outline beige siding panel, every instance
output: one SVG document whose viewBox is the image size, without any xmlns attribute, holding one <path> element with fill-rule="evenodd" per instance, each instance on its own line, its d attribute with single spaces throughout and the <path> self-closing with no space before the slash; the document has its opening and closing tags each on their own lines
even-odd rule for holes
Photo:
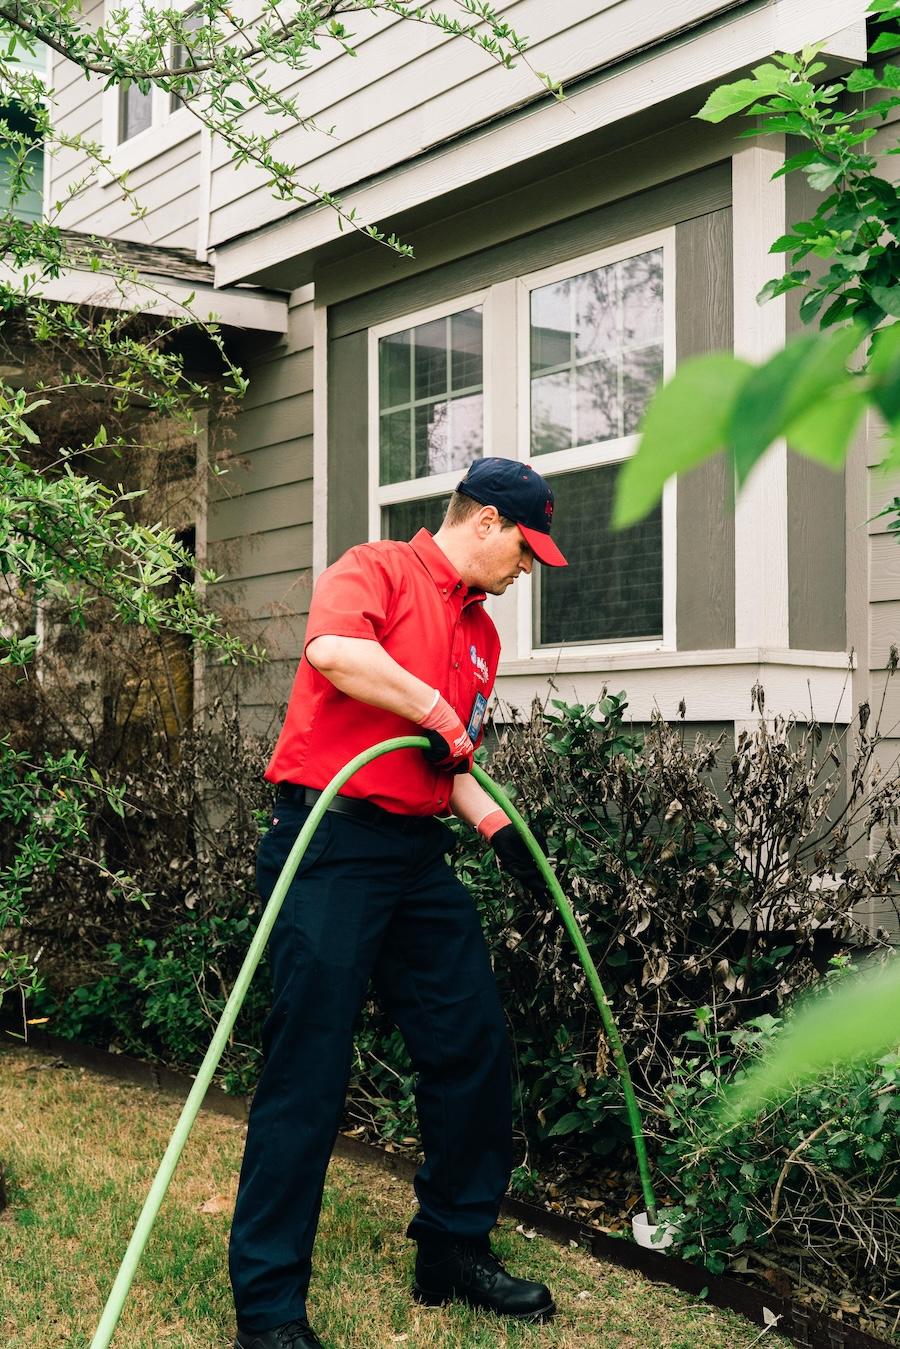
<svg viewBox="0 0 900 1349">
<path fill-rule="evenodd" d="M 900 649 L 900 601 L 889 600 L 870 604 L 870 668 L 873 670 L 884 669 L 889 658 L 891 645 Z"/>
<path fill-rule="evenodd" d="M 212 597 L 217 606 L 233 606 L 257 618 L 271 618 L 287 615 L 304 614 L 308 612 L 312 588 L 312 575 L 310 571 L 297 570 L 268 576 L 253 577 L 239 582 L 222 583 L 212 588 Z"/>
<path fill-rule="evenodd" d="M 241 624 L 241 632 L 245 639 L 266 651 L 269 660 L 298 662 L 303 651 L 303 642 L 308 614 L 304 613 L 248 620 Z"/>
<path fill-rule="evenodd" d="M 217 500 L 229 500 L 240 494 L 255 492 L 312 477 L 313 467 L 313 452 L 312 437 L 308 436 L 241 454 L 237 457 L 221 461 L 227 473 L 212 484 Z"/>
<path fill-rule="evenodd" d="M 900 468 L 885 472 L 878 469 L 869 470 L 869 493 L 868 526 L 870 535 L 880 534 L 888 532 L 891 521 L 896 516 L 880 516 L 880 512 L 890 503 L 893 498 L 900 495 Z"/>
<path fill-rule="evenodd" d="M 890 675 L 883 669 L 872 673 L 869 699 L 871 711 L 870 732 L 873 731 L 877 720 L 880 735 L 894 737 L 900 736 L 900 674 Z"/>
<path fill-rule="evenodd" d="M 293 439 L 298 439 L 312 434 L 313 403 L 311 391 L 280 400 L 272 405 L 253 408 L 239 414 L 237 448 L 238 452 L 281 443 Z"/>
<path fill-rule="evenodd" d="M 295 394 L 299 390 L 310 390 L 313 386 L 313 354 L 310 347 L 290 353 L 269 364 L 256 366 L 247 372 L 250 380 L 249 389 L 241 405 L 244 411 L 277 401 Z M 305 314 L 302 320 L 295 317 L 297 311 L 290 311 L 289 323 L 305 321 Z"/>
<path fill-rule="evenodd" d="M 900 538 L 890 533 L 873 534 L 869 541 L 870 599 L 876 601 L 900 600 Z"/>
<path fill-rule="evenodd" d="M 211 545 L 211 566 L 225 573 L 226 580 L 257 577 L 312 567 L 312 524 L 309 522 L 271 531 L 245 536 L 226 545 L 229 562 L 227 568 L 218 564 L 217 554 L 222 545 Z"/>
<path fill-rule="evenodd" d="M 312 518 L 312 482 L 295 482 L 235 497 L 231 500 L 216 502 L 215 510 L 210 513 L 208 540 L 211 544 L 253 533 L 263 529 L 267 532 L 280 530 Z"/>
<path fill-rule="evenodd" d="M 321 74 L 321 82 L 332 88 L 347 79 L 347 92 L 341 102 L 331 102 L 321 117 L 323 127 L 335 126 L 336 138 L 291 129 L 279 140 L 279 156 L 301 166 L 301 178 L 338 190 L 384 171 L 535 97 L 541 87 L 523 62 L 512 72 L 499 68 L 468 42 L 433 39 L 433 48 L 422 55 L 417 24 L 390 34 L 394 70 L 373 84 L 369 67 L 344 56 Z M 563 10 L 542 0 L 524 0 L 506 8 L 505 15 L 532 39 L 529 57 L 533 67 L 570 81 L 660 39 L 725 6 L 706 0 L 675 0 L 662 7 L 654 0 L 623 0 L 600 7 L 582 0 L 570 0 Z M 272 221 L 274 208 L 261 174 L 234 176 L 225 164 L 216 165 L 213 172 L 211 238 L 216 242 Z M 314 71 L 301 84 L 304 112 L 315 110 Z M 561 11 L 568 18 L 581 20 L 557 34 Z M 367 62 L 378 55 L 375 38 L 367 46 Z M 286 202 L 277 214 L 293 209 Z M 379 121 L 373 126 L 373 102 Z M 414 56 L 406 60 L 406 43 Z"/>
<path fill-rule="evenodd" d="M 245 707 L 267 708 L 272 716 L 272 709 L 286 703 L 296 672 L 297 663 L 295 659 L 271 660 L 263 666 L 243 671 L 237 685 L 237 690 L 241 705 Z"/>
<path fill-rule="evenodd" d="M 116 188 L 95 185 L 64 211 L 63 222 L 67 228 L 85 228 L 107 236 L 115 236 L 157 243 L 177 230 L 181 234 L 196 223 L 199 198 L 199 136 L 194 135 L 132 171 L 129 181 L 141 205 L 147 209 L 147 216 L 138 222 L 132 218 L 130 205 Z"/>
</svg>

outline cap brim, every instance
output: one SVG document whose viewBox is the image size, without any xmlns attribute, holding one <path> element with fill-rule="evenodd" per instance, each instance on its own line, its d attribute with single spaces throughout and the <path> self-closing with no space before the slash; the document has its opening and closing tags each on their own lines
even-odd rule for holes
<svg viewBox="0 0 900 1349">
<path fill-rule="evenodd" d="M 519 529 L 538 561 L 545 565 L 560 567 L 569 565 L 567 561 L 549 534 L 519 524 Z"/>
</svg>

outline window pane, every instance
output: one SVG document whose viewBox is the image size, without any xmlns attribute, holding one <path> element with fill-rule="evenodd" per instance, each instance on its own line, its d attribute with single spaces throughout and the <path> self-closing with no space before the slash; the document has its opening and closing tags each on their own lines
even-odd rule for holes
<svg viewBox="0 0 900 1349">
<path fill-rule="evenodd" d="M 415 408 L 415 477 L 431 476 L 450 470 L 448 403 L 444 402 L 432 402 Z"/>
<path fill-rule="evenodd" d="M 576 371 L 576 434 L 570 443 L 580 445 L 606 441 L 621 436 L 620 407 L 618 392 L 618 374 L 615 366 L 604 360 L 580 366 Z"/>
<path fill-rule="evenodd" d="M 192 54 L 183 42 L 174 41 L 171 45 L 171 64 L 173 68 L 187 67 L 191 62 L 191 55 L 196 59 L 204 59 L 194 45 Z M 195 12 L 188 15 L 183 21 L 184 30 L 189 33 L 198 32 L 204 24 L 205 16 L 199 12 Z M 171 92 L 169 96 L 169 107 L 171 113 L 186 105 L 183 99 L 175 92 Z"/>
<path fill-rule="evenodd" d="M 663 335 L 663 296 L 662 249 L 657 249 L 618 264 L 619 282 L 621 288 L 623 316 L 623 338 L 626 346 L 642 346 L 661 343 Z"/>
<path fill-rule="evenodd" d="M 606 267 L 577 276 L 573 282 L 576 298 L 576 332 L 575 353 L 577 358 L 590 358 L 605 352 L 614 352 L 619 344 L 617 294 L 617 279 L 614 267 Z"/>
<path fill-rule="evenodd" d="M 482 456 L 484 436 L 483 383 L 483 317 L 481 308 L 473 308 L 385 337 L 379 341 L 380 483 L 387 484 L 465 469 L 473 458 Z M 400 437 L 408 433 L 405 426 L 412 426 L 413 444 L 406 443 L 406 459 Z M 402 433 L 399 429 L 401 412 L 407 418 Z"/>
<path fill-rule="evenodd" d="M 422 526 L 433 533 L 440 527 L 450 498 L 443 496 L 395 504 L 382 508 L 382 538 L 409 540 Z"/>
<path fill-rule="evenodd" d="M 552 477 L 555 496 L 554 537 L 569 561 L 568 568 L 537 567 L 536 645 L 549 645 L 654 637 L 662 635 L 662 519 L 660 506 L 642 522 L 625 531 L 612 533 L 609 525 L 619 464 Z"/>
<path fill-rule="evenodd" d="M 443 318 L 414 328 L 414 393 L 416 399 L 428 398 L 448 392 L 448 347 L 447 343 L 448 327 L 447 319 Z"/>
<path fill-rule="evenodd" d="M 120 128 L 119 141 L 124 142 L 150 127 L 152 120 L 152 91 L 143 94 L 135 83 L 127 82 L 120 86 Z"/>
<path fill-rule="evenodd" d="M 531 300 L 532 427 L 530 452 L 535 455 L 607 441 L 633 434 L 663 371 L 663 251 L 658 249 L 533 290 Z"/>
<path fill-rule="evenodd" d="M 480 310 L 470 310 L 451 316 L 451 369 L 452 387 L 454 391 L 482 386 L 482 314 Z"/>
<path fill-rule="evenodd" d="M 536 289 L 531 295 L 531 367 L 534 372 L 570 364 L 572 351 L 572 323 L 570 281 L 565 281 Z"/>
<path fill-rule="evenodd" d="M 409 406 L 411 395 L 410 332 L 406 331 L 385 338 L 380 342 L 379 373 L 380 407 L 385 408 L 402 405 Z"/>
<path fill-rule="evenodd" d="M 380 449 L 381 483 L 391 483 L 408 480 L 413 475 L 411 453 L 411 412 L 408 408 L 399 412 L 383 414 L 380 419 Z"/>
<path fill-rule="evenodd" d="M 571 376 L 568 370 L 560 374 L 542 376 L 532 381 L 532 454 L 538 454 L 571 447 L 574 440 Z"/>
<path fill-rule="evenodd" d="M 627 435 L 636 434 L 641 419 L 654 390 L 663 379 L 663 348 L 659 346 L 626 352 L 623 362 L 623 433 Z"/>
</svg>

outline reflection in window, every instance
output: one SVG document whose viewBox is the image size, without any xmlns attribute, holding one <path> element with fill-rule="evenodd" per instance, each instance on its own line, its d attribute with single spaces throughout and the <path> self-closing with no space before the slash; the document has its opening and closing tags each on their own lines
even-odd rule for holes
<svg viewBox="0 0 900 1349">
<path fill-rule="evenodd" d="M 533 290 L 531 297 L 531 453 L 539 454 L 617 439 L 634 434 L 647 403 L 663 374 L 663 249 L 655 250 Z"/>
<path fill-rule="evenodd" d="M 26 110 L 18 105 L 0 105 L 0 117 L 8 130 L 0 133 L 0 210 L 10 211 L 14 218 L 28 222 L 40 221 L 43 216 L 44 149 L 39 139 L 34 120 Z"/>
<path fill-rule="evenodd" d="M 538 592 L 535 613 L 535 645 L 554 645 L 661 637 L 663 629 L 662 523 L 661 506 L 634 527 L 620 532 L 611 532 L 610 522 L 619 464 L 611 464 L 576 472 L 552 475 L 555 502 L 553 536 L 570 562 L 568 568 L 535 568 Z"/>
<path fill-rule="evenodd" d="M 142 91 L 134 81 L 126 81 L 119 88 L 119 143 L 124 142 L 149 128 L 152 124 L 153 98 L 152 88 L 148 88 L 146 92 Z"/>
<path fill-rule="evenodd" d="M 483 453 L 483 326 L 480 306 L 431 321 L 380 339 L 378 358 L 379 396 L 379 481 L 383 485 L 427 477 L 462 469 Z"/>
<path fill-rule="evenodd" d="M 440 528 L 449 500 L 448 495 L 396 503 L 382 508 L 382 522 L 381 537 L 387 539 L 408 540 L 423 527 L 434 533 Z"/>
</svg>

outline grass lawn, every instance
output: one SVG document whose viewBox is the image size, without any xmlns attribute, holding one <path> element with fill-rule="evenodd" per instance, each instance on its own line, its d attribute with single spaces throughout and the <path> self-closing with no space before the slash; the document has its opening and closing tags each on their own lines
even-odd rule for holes
<svg viewBox="0 0 900 1349">
<path fill-rule="evenodd" d="M 145 1090 L 100 1079 L 23 1050 L 0 1050 L 0 1155 L 8 1171 L 10 1207 L 0 1216 L 0 1348 L 5 1349 L 87 1349 L 140 1205 L 178 1115 L 178 1105 Z M 409 1185 L 374 1168 L 333 1161 L 319 1231 L 310 1315 L 330 1349 L 508 1346 L 618 1349 L 743 1349 L 763 1337 L 747 1321 L 570 1249 L 520 1235 L 505 1219 L 495 1245 L 516 1271 L 545 1279 L 554 1289 L 560 1313 L 552 1324 L 539 1328 L 522 1327 L 462 1308 L 423 1309 L 409 1299 L 413 1249 L 402 1234 L 413 1204 Z M 115 1349 L 230 1349 L 234 1329 L 226 1268 L 227 1237 L 245 1126 L 204 1112 L 196 1124 L 140 1267 L 114 1342 Z M 767 1333 L 766 1345 L 787 1343 Z"/>
</svg>

